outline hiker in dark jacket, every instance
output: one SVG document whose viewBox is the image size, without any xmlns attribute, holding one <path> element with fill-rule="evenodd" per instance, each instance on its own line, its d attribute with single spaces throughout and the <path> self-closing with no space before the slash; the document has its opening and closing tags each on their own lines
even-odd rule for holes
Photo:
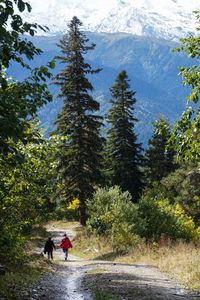
<svg viewBox="0 0 200 300">
<path fill-rule="evenodd" d="M 44 250 L 44 254 L 48 253 L 46 254 L 48 254 L 48 259 L 50 259 L 50 257 L 53 261 L 53 249 L 57 250 L 56 249 L 54 242 L 51 240 L 51 237 L 49 237 L 45 244 Z"/>
</svg>

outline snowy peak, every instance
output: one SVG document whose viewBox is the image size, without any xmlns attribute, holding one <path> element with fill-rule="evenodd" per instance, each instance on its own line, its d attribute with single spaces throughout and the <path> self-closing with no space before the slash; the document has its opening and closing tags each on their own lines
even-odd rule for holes
<svg viewBox="0 0 200 300">
<path fill-rule="evenodd" d="M 150 1 L 143 1 L 138 5 L 133 6 L 130 2 L 121 0 L 118 7 L 114 8 L 111 13 L 104 18 L 101 22 L 98 27 L 94 27 L 93 30 L 94 31 L 102 32 L 100 31 L 110 32 L 124 32 L 139 35 L 151 36 L 173 40 L 178 39 L 181 37 L 194 31 L 196 27 L 195 18 L 192 13 L 184 12 L 180 6 L 176 5 L 172 5 L 168 7 L 157 7 L 152 5 Z M 175 4 L 174 0 L 168 2 Z"/>
<path fill-rule="evenodd" d="M 86 30 L 94 32 L 122 32 L 140 35 L 155 36 L 158 38 L 162 38 L 174 40 L 187 35 L 191 32 L 194 33 L 196 26 L 196 21 L 192 11 L 200 9 L 200 5 L 199 1 L 193 0 L 115 0 L 84 0 L 47 0 L 43 1 L 39 0 L 28 0 L 32 7 L 32 21 L 37 22 L 43 25 L 47 25 L 50 29 L 51 33 L 61 32 L 64 33 L 67 31 L 67 24 L 75 14 L 83 23 L 83 30 Z"/>
</svg>

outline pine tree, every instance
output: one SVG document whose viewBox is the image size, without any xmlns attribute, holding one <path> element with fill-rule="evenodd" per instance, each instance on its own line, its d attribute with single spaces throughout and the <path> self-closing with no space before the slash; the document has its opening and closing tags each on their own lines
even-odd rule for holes
<svg viewBox="0 0 200 300">
<path fill-rule="evenodd" d="M 110 183 L 113 185 L 119 185 L 122 189 L 124 191 L 128 190 L 133 196 L 133 201 L 137 201 L 139 192 L 141 187 L 141 181 L 142 175 L 140 169 L 142 158 L 141 152 L 142 148 L 140 143 L 137 143 L 137 137 L 134 131 L 134 127 L 137 120 L 133 115 L 135 100 L 134 96 L 136 92 L 129 90 L 130 86 L 128 76 L 125 70 L 122 70 L 118 75 L 113 86 L 110 89 L 112 98 L 110 102 L 112 106 L 109 110 L 108 114 L 106 117 L 107 121 L 110 125 L 110 129 L 108 130 L 106 150 L 107 154 L 107 173 L 110 179 Z"/>
<path fill-rule="evenodd" d="M 57 127 L 54 133 L 69 137 L 63 143 L 63 147 L 60 152 L 60 177 L 64 186 L 62 194 L 66 202 L 72 201 L 74 198 L 78 198 L 80 202 L 80 223 L 85 226 L 86 220 L 86 200 L 92 195 L 94 187 L 100 182 L 101 178 L 100 165 L 102 160 L 101 155 L 102 147 L 104 139 L 100 135 L 100 129 L 102 125 L 102 117 L 95 114 L 99 109 L 99 104 L 89 93 L 93 88 L 86 75 L 99 72 L 101 69 L 92 70 L 91 66 L 85 62 L 84 55 L 89 50 L 94 50 L 95 44 L 87 46 L 89 40 L 84 33 L 80 31 L 81 23 L 77 17 L 73 17 L 69 25 L 68 34 L 65 35 L 58 45 L 61 48 L 62 56 L 55 57 L 65 64 L 65 68 L 54 77 L 54 84 L 60 85 L 60 92 L 57 97 L 63 98 L 64 104 L 61 112 L 57 117 L 56 123 Z"/>
<path fill-rule="evenodd" d="M 158 116 L 158 120 L 153 123 L 154 129 L 152 138 L 148 142 L 149 147 L 146 151 L 145 157 L 146 159 L 145 166 L 146 164 L 146 172 L 147 180 L 151 183 L 154 181 L 159 181 L 166 176 L 171 172 L 175 170 L 176 166 L 174 159 L 175 152 L 173 150 L 168 152 L 166 150 L 167 142 L 170 137 L 171 131 L 169 122 L 165 118 L 163 114 Z"/>
</svg>

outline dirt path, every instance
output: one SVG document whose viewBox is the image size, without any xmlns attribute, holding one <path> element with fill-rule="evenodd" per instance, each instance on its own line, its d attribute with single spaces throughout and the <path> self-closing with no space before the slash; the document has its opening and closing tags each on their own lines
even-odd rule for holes
<svg viewBox="0 0 200 300">
<path fill-rule="evenodd" d="M 64 261 L 62 252 L 59 248 L 54 252 L 55 272 L 45 277 L 29 289 L 26 300 L 27 299 L 67 300 L 90 300 L 94 299 L 91 293 L 91 289 L 100 289 L 105 290 L 112 294 L 117 296 L 124 300 L 134 300 L 147 299 L 151 300 L 162 299 L 200 299 L 200 296 L 193 295 L 189 292 L 170 279 L 156 268 L 146 265 L 138 264 L 127 264 L 113 263 L 108 261 L 86 260 L 70 255 L 70 251 L 68 261 Z M 48 228 L 48 229 L 56 245 L 58 245 L 65 232 L 62 228 L 56 228 L 52 226 Z M 67 233 L 72 241 L 75 235 L 73 227 L 67 230 Z"/>
</svg>

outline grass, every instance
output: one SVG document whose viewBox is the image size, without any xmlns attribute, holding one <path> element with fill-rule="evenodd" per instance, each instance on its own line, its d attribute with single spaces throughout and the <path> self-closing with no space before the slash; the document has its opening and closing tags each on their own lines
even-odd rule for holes
<svg viewBox="0 0 200 300">
<path fill-rule="evenodd" d="M 94 235 L 92 235 L 88 236 L 84 229 L 79 227 L 76 231 L 77 233 L 76 237 L 73 242 L 74 246 L 71 253 L 72 253 L 77 256 L 87 259 L 105 259 L 104 255 L 108 255 L 111 252 L 113 256 L 113 250 L 111 246 L 110 245 L 109 240 L 106 236 L 98 237 Z"/>
<path fill-rule="evenodd" d="M 0 299 L 15 299 L 17 300 L 24 299 L 23 297 L 29 284 L 37 280 L 41 275 L 53 270 L 53 266 L 51 262 L 44 260 L 40 255 L 36 254 L 31 254 L 23 257 L 23 261 L 21 265 L 19 260 L 16 265 L 7 266 L 6 274 L 0 276 Z"/>
<path fill-rule="evenodd" d="M 92 291 L 94 296 L 94 299 L 97 300 L 120 300 L 122 299 L 118 297 L 111 294 L 107 291 L 99 290 L 101 289 L 97 289 Z"/>
<path fill-rule="evenodd" d="M 45 241 L 49 235 L 48 231 L 52 226 L 66 230 L 75 226 L 78 227 L 78 222 L 53 221 L 43 226 L 39 225 L 35 225 L 31 232 L 26 245 L 26 253 L 16 261 L 15 265 L 12 263 L 6 265 L 6 275 L 0 275 L 0 299 L 14 299 L 16 300 L 27 299 L 26 294 L 26 288 L 32 283 L 40 278 L 42 274 L 44 274 L 50 271 L 54 271 L 54 263 L 45 259 L 39 254 L 33 253 L 33 249 L 44 246 Z"/>
<path fill-rule="evenodd" d="M 169 240 L 163 240 L 156 244 L 151 243 L 147 245 L 143 241 L 134 248 L 127 251 L 116 253 L 112 247 L 109 238 L 105 236 L 99 237 L 92 235 L 88 236 L 83 228 L 79 228 L 77 232 L 77 236 L 74 242 L 74 247 L 73 254 L 88 259 L 102 259 L 121 263 L 148 264 L 156 267 L 165 272 L 171 277 L 187 287 L 193 289 L 200 289 L 200 253 L 199 248 L 192 243 L 187 243 L 183 241 L 179 241 L 175 244 L 171 244 Z"/>
<path fill-rule="evenodd" d="M 44 244 L 44 241 L 48 235 L 45 229 L 40 226 L 35 226 L 32 232 L 29 240 L 26 246 L 26 252 L 14 262 L 6 264 L 6 275 L 0 275 L 0 299 L 13 299 L 17 300 L 26 299 L 26 290 L 29 284 L 39 279 L 41 275 L 49 271 L 53 271 L 54 269 L 53 264 L 49 261 L 45 260 L 40 254 L 33 253 L 32 250 L 33 249 Z"/>
<path fill-rule="evenodd" d="M 79 226 L 80 224 L 78 222 L 74 221 L 69 222 L 67 221 L 60 220 L 58 221 L 52 221 L 50 222 L 45 226 L 46 230 L 47 230 L 53 226 L 57 228 L 61 228 L 63 230 L 69 230 L 67 229 L 75 227 L 77 228 L 81 226 Z"/>
<path fill-rule="evenodd" d="M 180 241 L 175 244 L 163 244 L 159 246 L 159 244 L 156 250 L 149 246 L 143 245 L 137 248 L 130 250 L 126 256 L 118 258 L 117 261 L 124 263 L 143 263 L 152 265 L 160 269 L 168 274 L 179 282 L 192 289 L 200 289 L 200 257 L 199 248 L 192 243 L 187 243 Z"/>
<path fill-rule="evenodd" d="M 26 245 L 29 250 L 33 249 L 37 247 L 42 247 L 44 244 L 45 239 L 48 237 L 48 233 L 44 227 L 39 225 L 35 225 L 37 226 L 34 226 L 31 232 L 30 237 L 29 237 Z"/>
<path fill-rule="evenodd" d="M 14 299 L 18 300 L 23 298 L 17 296 L 21 290 L 40 277 L 42 273 L 55 270 L 53 264 L 37 254 L 33 254 L 30 250 L 38 246 L 44 245 L 45 240 L 48 235 L 47 230 L 52 226 L 66 230 L 73 228 L 76 232 L 76 237 L 73 242 L 73 249 L 70 250 L 70 253 L 86 259 L 101 259 L 115 262 L 131 264 L 148 264 L 157 267 L 167 273 L 179 282 L 190 288 L 196 289 L 200 289 L 200 255 L 199 248 L 192 243 L 188 244 L 182 241 L 180 241 L 175 244 L 171 244 L 170 241 L 164 240 L 157 244 L 150 243 L 147 245 L 143 242 L 139 243 L 136 248 L 121 252 L 115 252 L 108 237 L 104 236 L 99 237 L 95 235 L 88 236 L 84 228 L 77 222 L 56 221 L 48 223 L 44 228 L 39 226 L 35 226 L 30 238 L 27 248 L 29 254 L 23 257 L 22 262 L 18 261 L 17 266 L 9 265 L 5 276 L 0 276 L 0 299 Z M 119 298 L 110 294 L 107 291 L 97 290 L 94 293 L 97 300 L 118 300 Z M 100 274 L 103 269 L 97 269 L 93 271 Z"/>
<path fill-rule="evenodd" d="M 105 270 L 102 268 L 95 268 L 97 269 L 93 269 L 88 272 L 88 274 L 91 274 L 89 275 L 94 274 L 100 274 L 104 273 Z"/>
</svg>

